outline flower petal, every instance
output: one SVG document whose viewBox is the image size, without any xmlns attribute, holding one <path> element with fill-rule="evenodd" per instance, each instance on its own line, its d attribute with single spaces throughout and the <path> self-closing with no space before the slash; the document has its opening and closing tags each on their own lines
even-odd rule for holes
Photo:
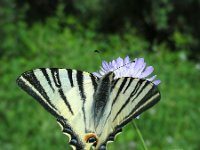
<svg viewBox="0 0 200 150">
<path fill-rule="evenodd" d="M 98 77 L 102 77 L 103 76 L 109 72 L 113 71 L 115 74 L 115 79 L 123 77 L 130 77 L 142 79 L 142 78 L 147 80 L 150 81 L 156 85 L 157 85 L 162 81 L 158 80 L 153 81 L 156 77 L 156 75 L 153 76 L 149 78 L 145 78 L 148 76 L 152 73 L 154 69 L 152 66 L 147 66 L 146 68 L 146 62 L 145 64 L 144 58 L 135 58 L 134 61 L 131 61 L 129 57 L 130 56 L 126 56 L 123 60 L 121 57 L 119 57 L 115 60 L 109 61 L 111 62 L 102 61 L 102 66 L 99 72 L 94 72 L 93 74 Z"/>
<path fill-rule="evenodd" d="M 146 63 L 143 63 L 136 74 L 137 77 L 142 78 L 141 76 L 144 69 L 146 65 Z"/>
<path fill-rule="evenodd" d="M 145 70 L 141 75 L 141 78 L 145 78 L 146 77 L 152 73 L 154 69 L 152 66 L 148 66 Z"/>
<path fill-rule="evenodd" d="M 124 60 L 124 64 L 128 64 L 130 61 L 130 60 L 129 56 L 126 56 Z"/>
<path fill-rule="evenodd" d="M 153 77 L 146 79 L 149 81 L 153 81 L 156 77 L 158 75 L 156 75 L 152 76 Z"/>
<path fill-rule="evenodd" d="M 99 78 L 102 77 L 99 73 L 95 72 L 91 73 L 95 76 Z"/>
<path fill-rule="evenodd" d="M 123 59 L 119 57 L 120 58 L 117 58 L 116 62 L 119 67 L 123 66 Z"/>
<path fill-rule="evenodd" d="M 141 67 L 141 65 L 142 67 L 144 63 L 144 59 L 142 58 L 140 58 L 136 60 L 133 70 L 134 71 L 132 75 L 134 78 L 134 76 L 137 77 L 139 76 L 136 76 Z"/>
<path fill-rule="evenodd" d="M 160 80 L 156 80 L 152 82 L 156 85 L 157 85 L 161 83 L 161 81 Z"/>
<path fill-rule="evenodd" d="M 102 65 L 105 70 L 109 70 L 109 66 L 107 62 L 106 61 L 102 61 Z"/>
</svg>

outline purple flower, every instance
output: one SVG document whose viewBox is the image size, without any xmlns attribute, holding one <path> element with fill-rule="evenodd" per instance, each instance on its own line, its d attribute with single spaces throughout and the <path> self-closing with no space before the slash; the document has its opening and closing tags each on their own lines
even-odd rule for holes
<svg viewBox="0 0 200 150">
<path fill-rule="evenodd" d="M 150 81 L 156 85 L 158 85 L 160 82 L 160 80 L 155 80 L 156 76 L 157 75 L 154 75 L 150 77 L 148 76 L 153 72 L 154 68 L 151 66 L 146 66 L 146 64 L 143 58 L 135 58 L 132 62 L 128 56 L 127 57 L 123 59 L 121 58 L 120 57 L 115 60 L 113 60 L 109 62 L 104 61 L 102 62 L 102 66 L 99 72 L 94 72 L 93 74 L 99 78 L 111 71 L 115 73 L 115 79 L 123 77 L 130 77 L 142 79 L 146 79 L 146 80 Z"/>
</svg>

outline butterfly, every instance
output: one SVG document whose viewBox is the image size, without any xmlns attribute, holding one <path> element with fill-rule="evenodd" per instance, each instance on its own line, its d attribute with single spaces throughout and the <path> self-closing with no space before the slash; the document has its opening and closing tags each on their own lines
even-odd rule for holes
<svg viewBox="0 0 200 150">
<path fill-rule="evenodd" d="M 144 111 L 151 107 L 159 101 L 161 96 L 157 86 L 150 81 L 143 79 L 128 77 L 124 77 L 116 79 L 113 71 L 109 72 L 100 78 L 88 72 L 71 69 L 47 68 L 41 68 L 25 72 L 17 78 L 17 84 L 25 91 L 34 98 L 48 111 L 54 116 L 61 127 L 63 133 L 69 136 L 69 143 L 74 150 L 90 150 L 90 148 L 97 150 L 106 150 L 108 142 L 114 141 L 117 134 L 121 132 L 124 126 L 139 115 Z"/>
</svg>

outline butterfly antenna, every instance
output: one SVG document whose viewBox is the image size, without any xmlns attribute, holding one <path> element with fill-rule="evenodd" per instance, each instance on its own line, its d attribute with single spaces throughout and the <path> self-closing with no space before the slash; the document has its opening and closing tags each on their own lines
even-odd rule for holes
<svg viewBox="0 0 200 150">
<path fill-rule="evenodd" d="M 113 71 L 113 72 L 119 69 L 124 67 L 129 64 L 134 63 L 135 63 L 135 60 L 131 61 L 119 67 L 114 70 Z"/>
</svg>

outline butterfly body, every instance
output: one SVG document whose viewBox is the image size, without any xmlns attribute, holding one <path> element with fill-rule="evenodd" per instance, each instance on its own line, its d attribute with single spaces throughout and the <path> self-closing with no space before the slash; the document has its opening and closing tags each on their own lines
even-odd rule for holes
<svg viewBox="0 0 200 150">
<path fill-rule="evenodd" d="M 101 78 L 99 78 L 89 73 L 76 70 L 52 68 L 40 68 L 23 73 L 17 80 L 17 84 L 30 95 L 43 105 L 43 107 L 56 117 L 58 122 L 62 128 L 63 133 L 67 134 L 70 140 L 69 143 L 75 150 L 88 150 L 92 147 L 97 150 L 106 150 L 106 145 L 108 141 L 114 141 L 115 136 L 120 132 L 123 126 L 160 100 L 160 94 L 156 86 L 152 83 L 146 80 L 127 77 L 116 79 L 114 79 L 114 73 L 110 72 L 106 74 Z"/>
</svg>

